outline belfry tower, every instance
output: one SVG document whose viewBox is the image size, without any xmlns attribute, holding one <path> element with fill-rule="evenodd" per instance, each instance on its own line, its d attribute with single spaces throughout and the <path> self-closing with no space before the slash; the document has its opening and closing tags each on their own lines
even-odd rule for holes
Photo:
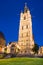
<svg viewBox="0 0 43 65">
<path fill-rule="evenodd" d="M 19 33 L 18 44 L 21 49 L 20 50 L 21 53 L 27 53 L 32 51 L 29 51 L 33 48 L 34 44 L 34 42 L 32 32 L 32 24 L 31 15 L 29 10 L 26 4 L 25 3 L 24 12 L 21 12 L 20 17 L 20 22 L 19 29 Z"/>
</svg>

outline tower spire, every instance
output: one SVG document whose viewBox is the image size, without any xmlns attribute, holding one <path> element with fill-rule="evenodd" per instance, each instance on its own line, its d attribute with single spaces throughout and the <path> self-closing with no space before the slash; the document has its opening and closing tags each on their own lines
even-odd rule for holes
<svg viewBox="0 0 43 65">
<path fill-rule="evenodd" d="M 25 7 L 27 8 L 27 3 L 25 3 Z"/>
<path fill-rule="evenodd" d="M 27 7 L 27 3 L 25 3 L 24 12 L 27 12 L 28 8 Z"/>
</svg>

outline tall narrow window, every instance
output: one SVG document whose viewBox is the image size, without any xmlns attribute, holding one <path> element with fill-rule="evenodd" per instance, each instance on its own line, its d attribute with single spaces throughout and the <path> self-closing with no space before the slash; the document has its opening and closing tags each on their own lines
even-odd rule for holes
<svg viewBox="0 0 43 65">
<path fill-rule="evenodd" d="M 28 43 L 25 44 L 28 45 Z"/>
<path fill-rule="evenodd" d="M 28 25 L 26 25 L 26 28 L 28 28 Z"/>
<path fill-rule="evenodd" d="M 26 16 L 24 16 L 24 21 L 26 18 Z"/>
<path fill-rule="evenodd" d="M 23 38 L 23 33 L 22 36 Z"/>
<path fill-rule="evenodd" d="M 22 25 L 22 29 L 23 31 L 23 27 Z"/>
<path fill-rule="evenodd" d="M 26 35 L 28 38 L 28 33 Z"/>
</svg>

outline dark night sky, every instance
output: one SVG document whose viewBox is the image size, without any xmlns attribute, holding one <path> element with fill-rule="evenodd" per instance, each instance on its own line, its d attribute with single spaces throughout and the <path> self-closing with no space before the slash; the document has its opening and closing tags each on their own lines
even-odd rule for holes
<svg viewBox="0 0 43 65">
<path fill-rule="evenodd" d="M 19 25 L 20 19 L 20 15 L 21 9 L 23 12 L 25 2 L 27 2 L 27 5 L 31 13 L 32 17 L 32 25 L 33 31 L 34 39 L 37 44 L 41 46 L 43 45 L 43 0 L 0 0 L 0 31 L 2 31 L 4 33 L 6 40 L 7 43 L 11 41 L 17 41 L 18 39 Z"/>
</svg>

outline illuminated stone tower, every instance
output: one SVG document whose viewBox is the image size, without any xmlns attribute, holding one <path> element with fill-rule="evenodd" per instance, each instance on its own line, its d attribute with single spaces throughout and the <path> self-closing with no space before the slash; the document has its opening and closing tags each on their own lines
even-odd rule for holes
<svg viewBox="0 0 43 65">
<path fill-rule="evenodd" d="M 26 52 L 27 53 L 32 51 L 30 51 L 34 45 L 34 42 L 32 32 L 32 24 L 31 15 L 29 10 L 26 4 L 25 3 L 24 12 L 21 12 L 20 16 L 20 20 L 19 33 L 19 37 L 18 42 L 19 46 L 21 49 L 20 48 L 21 53 L 25 53 Z"/>
</svg>

